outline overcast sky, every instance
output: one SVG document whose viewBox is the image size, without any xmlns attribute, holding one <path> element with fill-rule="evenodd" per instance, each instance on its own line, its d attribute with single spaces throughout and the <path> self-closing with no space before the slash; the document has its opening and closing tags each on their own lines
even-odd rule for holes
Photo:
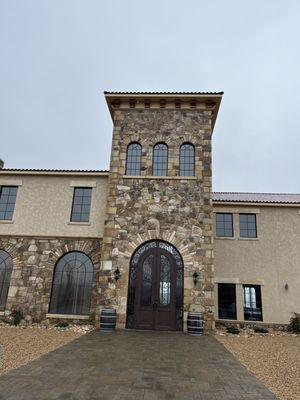
<svg viewBox="0 0 300 400">
<path fill-rule="evenodd" d="M 151 0 L 102 0 L 0 0 L 0 158 L 5 159 L 6 167 L 18 168 L 109 169 L 112 124 L 103 94 L 103 90 L 138 91 L 225 91 L 213 137 L 213 189 L 227 191 L 300 192 L 300 142 L 299 131 L 300 97 L 300 0 L 293 0 L 212 0 Z"/>
</svg>

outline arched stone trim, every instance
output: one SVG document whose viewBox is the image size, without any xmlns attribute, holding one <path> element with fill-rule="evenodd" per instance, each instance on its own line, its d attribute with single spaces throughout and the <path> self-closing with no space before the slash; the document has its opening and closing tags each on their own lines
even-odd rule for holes
<svg viewBox="0 0 300 400">
<path fill-rule="evenodd" d="M 94 266 L 100 266 L 100 249 L 101 251 L 100 240 L 95 248 L 95 241 L 81 240 L 67 240 L 63 246 L 56 247 L 55 249 L 51 251 L 49 255 L 49 260 L 44 264 L 51 267 L 56 264 L 59 259 L 66 253 L 73 251 L 79 251 L 86 254 L 92 261 Z"/>
<path fill-rule="evenodd" d="M 177 231 L 164 231 L 161 236 L 158 228 L 157 230 L 153 229 L 149 229 L 145 234 L 137 234 L 134 239 L 129 237 L 128 238 L 128 246 L 131 249 L 122 253 L 126 259 L 130 260 L 135 250 L 141 245 L 145 242 L 152 240 L 162 240 L 167 242 L 173 245 L 180 253 L 183 259 L 184 264 L 189 262 L 193 260 L 196 250 L 191 251 L 190 247 L 190 243 L 188 239 L 183 240 L 181 235 L 179 237 Z M 198 237 L 200 242 L 204 243 L 204 237 L 200 228 L 196 227 L 198 231 L 193 234 Z M 159 227 L 159 220 L 148 220 L 148 224 L 157 224 Z"/>
<path fill-rule="evenodd" d="M 23 252 L 25 249 L 25 245 L 23 246 L 18 243 L 16 239 L 4 239 L 0 238 L 0 248 L 10 254 L 11 257 L 13 262 L 13 269 L 21 267 L 24 263 L 25 259 Z"/>
</svg>

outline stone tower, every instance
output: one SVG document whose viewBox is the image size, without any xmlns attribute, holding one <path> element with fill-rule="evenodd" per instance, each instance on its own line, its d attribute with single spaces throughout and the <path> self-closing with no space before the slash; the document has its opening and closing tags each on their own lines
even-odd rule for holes
<svg viewBox="0 0 300 400">
<path fill-rule="evenodd" d="M 174 304 L 182 301 L 182 314 L 177 304 L 176 319 L 181 319 L 174 329 L 182 330 L 189 310 L 204 311 L 205 326 L 208 330 L 213 328 L 214 310 L 213 229 L 211 187 L 212 183 L 211 158 L 211 138 L 223 92 L 217 93 L 126 93 L 106 92 L 105 95 L 114 124 L 111 155 L 107 203 L 102 252 L 102 273 L 100 277 L 100 307 L 109 306 L 116 308 L 119 326 L 125 327 L 127 317 L 127 326 L 140 328 L 148 326 L 145 321 L 156 320 L 159 296 L 151 292 L 155 286 L 167 305 L 173 292 L 175 297 Z M 161 266 L 160 276 L 148 266 L 151 255 L 144 259 L 146 271 L 150 272 L 152 279 L 161 280 L 156 286 L 154 281 L 146 283 L 147 275 L 139 277 L 142 283 L 134 285 L 134 294 L 130 290 L 130 279 L 136 279 L 139 273 L 138 257 L 142 257 L 142 251 L 149 252 L 151 247 L 161 247 L 160 260 L 165 260 L 169 264 L 168 268 L 182 268 L 182 298 L 178 298 L 178 276 L 174 278 L 174 292 L 170 278 L 162 278 L 165 267 Z M 194 147 L 194 172 L 181 177 L 180 162 L 181 146 L 186 143 Z M 132 143 L 137 143 L 141 151 L 139 171 L 135 174 L 126 174 L 127 147 Z M 154 148 L 155 144 L 162 144 L 166 150 L 167 171 L 161 176 L 153 171 Z M 137 311 L 136 301 L 141 301 L 145 305 L 149 299 L 152 308 L 145 309 L 141 306 L 142 317 L 133 313 Z M 157 329 L 161 326 L 168 328 L 168 322 L 154 322 L 152 328 Z M 174 254 L 174 267 L 168 253 Z M 131 272 L 130 268 L 135 262 L 138 266 Z M 136 308 L 129 311 L 129 302 Z M 149 292 L 140 295 L 141 289 Z M 133 314 L 130 321 L 128 313 Z M 115 279 L 119 272 L 119 279 Z"/>
</svg>

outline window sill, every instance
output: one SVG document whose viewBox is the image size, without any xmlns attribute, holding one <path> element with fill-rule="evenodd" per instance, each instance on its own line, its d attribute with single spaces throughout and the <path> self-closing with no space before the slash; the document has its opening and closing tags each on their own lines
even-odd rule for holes
<svg viewBox="0 0 300 400">
<path fill-rule="evenodd" d="M 231 319 L 219 318 L 215 320 L 217 321 L 215 322 L 227 322 L 231 323 L 229 322 L 235 322 L 236 324 L 237 320 L 238 319 Z"/>
<path fill-rule="evenodd" d="M 70 221 L 66 224 L 71 225 L 87 226 L 90 226 L 91 224 L 91 222 L 74 222 Z"/>
<path fill-rule="evenodd" d="M 123 175 L 122 177 L 125 179 L 158 179 L 179 180 L 197 180 L 198 178 L 194 176 L 185 176 L 187 177 L 179 176 L 160 176 L 144 175 L 146 176 L 140 175 L 136 176 L 132 175 Z"/>
<path fill-rule="evenodd" d="M 61 319 L 67 319 L 84 320 L 89 320 L 90 318 L 90 316 L 88 315 L 80 315 L 62 314 L 57 314 L 47 313 L 46 316 L 46 318 Z"/>
<path fill-rule="evenodd" d="M 214 280 L 214 283 L 217 284 L 222 283 L 227 284 L 246 285 L 256 285 L 263 286 L 266 284 L 265 283 L 264 279 L 246 279 L 229 277 L 229 278 L 222 277 L 218 277 L 216 276 Z"/>
<path fill-rule="evenodd" d="M 223 237 L 215 236 L 215 239 L 220 240 L 236 240 L 236 238 L 234 237 Z"/>
<path fill-rule="evenodd" d="M 272 325 L 272 323 L 268 323 L 260 320 L 242 320 L 234 319 L 236 320 L 230 319 L 216 319 L 215 322 L 221 322 L 219 323 L 225 322 L 239 324 L 253 324 L 268 325 L 266 326 Z"/>
<path fill-rule="evenodd" d="M 257 237 L 253 238 L 249 237 L 238 237 L 238 240 L 244 240 L 248 241 L 246 240 L 251 241 L 257 241 L 260 239 Z"/>
<path fill-rule="evenodd" d="M 0 224 L 13 224 L 14 222 L 14 220 L 0 220 Z"/>
</svg>

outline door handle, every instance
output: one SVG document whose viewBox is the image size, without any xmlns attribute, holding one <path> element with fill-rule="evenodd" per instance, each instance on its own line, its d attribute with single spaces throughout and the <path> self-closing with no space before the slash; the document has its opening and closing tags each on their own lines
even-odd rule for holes
<svg viewBox="0 0 300 400">
<path fill-rule="evenodd" d="M 156 301 L 154 301 L 153 306 L 153 308 L 157 308 L 158 304 L 158 302 Z"/>
</svg>

